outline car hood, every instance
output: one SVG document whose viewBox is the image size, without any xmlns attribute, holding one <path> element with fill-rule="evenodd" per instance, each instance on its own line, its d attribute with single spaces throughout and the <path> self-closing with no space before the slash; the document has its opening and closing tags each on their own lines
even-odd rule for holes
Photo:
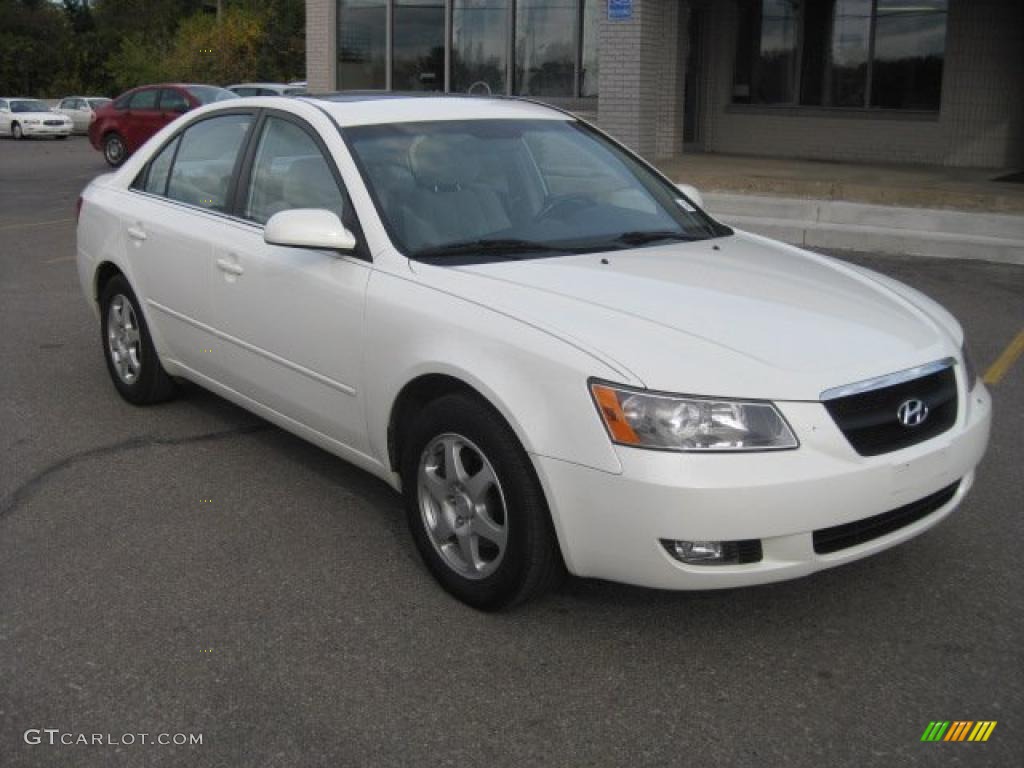
<svg viewBox="0 0 1024 768">
<path fill-rule="evenodd" d="M 652 389 L 697 394 L 789 400 L 817 400 L 823 390 L 957 354 L 960 331 L 954 319 L 938 306 L 896 282 L 830 258 L 743 232 L 729 237 L 612 252 L 451 267 L 413 267 L 428 281 L 447 291 L 517 317 L 594 352 L 619 374 Z"/>
<path fill-rule="evenodd" d="M 11 113 L 11 118 L 15 120 L 20 119 L 66 119 L 66 116 L 60 113 L 51 111 L 45 112 L 27 112 Z"/>
</svg>

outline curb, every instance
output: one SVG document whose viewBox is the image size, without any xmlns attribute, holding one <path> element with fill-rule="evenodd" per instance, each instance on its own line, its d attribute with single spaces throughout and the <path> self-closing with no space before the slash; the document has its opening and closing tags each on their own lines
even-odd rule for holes
<svg viewBox="0 0 1024 768">
<path fill-rule="evenodd" d="M 707 210 L 727 224 L 799 246 L 842 249 L 853 251 L 983 260 L 1020 265 L 1024 265 L 1024 215 L 978 213 L 950 210 L 896 207 L 839 201 L 757 196 L 708 192 L 703 195 Z"/>
</svg>

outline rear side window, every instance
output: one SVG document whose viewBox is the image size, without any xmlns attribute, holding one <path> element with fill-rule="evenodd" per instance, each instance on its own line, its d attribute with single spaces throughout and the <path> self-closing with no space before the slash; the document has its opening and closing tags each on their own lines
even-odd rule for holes
<svg viewBox="0 0 1024 768">
<path fill-rule="evenodd" d="M 180 140 L 180 146 L 171 171 L 167 187 L 167 196 L 172 199 L 212 210 L 226 211 L 228 206 L 228 192 L 236 160 L 253 120 L 252 115 L 232 114 L 203 120 L 186 129 Z"/>
<path fill-rule="evenodd" d="M 326 159 L 310 135 L 302 128 L 290 121 L 269 116 L 266 121 L 253 162 L 250 185 L 243 217 L 264 224 L 274 213 L 299 208 L 315 208 L 331 210 L 341 218 L 344 212 L 344 197 Z"/>
<path fill-rule="evenodd" d="M 156 109 L 158 91 L 154 89 L 147 89 L 136 92 L 132 95 L 128 104 L 129 109 Z"/>
<path fill-rule="evenodd" d="M 166 111 L 187 111 L 189 107 L 189 103 L 184 95 L 178 91 L 173 89 L 162 89 L 160 93 L 160 109 Z"/>
<path fill-rule="evenodd" d="M 260 89 L 251 87 L 240 87 L 232 89 L 238 96 L 242 97 L 258 95 Z"/>
<path fill-rule="evenodd" d="M 168 177 L 175 151 L 180 141 L 180 136 L 171 142 L 151 161 L 144 188 L 146 192 L 162 196 L 166 194 Z"/>
</svg>

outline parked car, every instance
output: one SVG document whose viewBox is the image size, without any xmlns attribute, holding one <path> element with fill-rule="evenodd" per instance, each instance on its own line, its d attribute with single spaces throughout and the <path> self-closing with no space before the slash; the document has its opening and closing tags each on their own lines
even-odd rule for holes
<svg viewBox="0 0 1024 768">
<path fill-rule="evenodd" d="M 306 90 L 304 86 L 296 86 L 287 84 L 275 83 L 241 83 L 227 86 L 227 89 L 235 93 L 240 97 L 253 96 L 269 96 L 273 95 L 292 96 L 305 94 Z"/>
<path fill-rule="evenodd" d="M 111 103 L 112 99 L 104 97 L 93 97 L 71 96 L 61 100 L 55 109 L 56 112 L 63 114 L 72 120 L 74 132 L 79 133 L 87 133 L 90 125 L 95 118 L 97 110 Z"/>
<path fill-rule="evenodd" d="M 198 84 L 159 84 L 138 87 L 121 95 L 111 103 L 97 110 L 95 119 L 89 125 L 89 138 L 93 147 L 101 151 L 109 165 L 117 168 L 150 137 L 185 112 L 202 105 L 237 98 L 236 94 L 220 87 Z"/>
<path fill-rule="evenodd" d="M 473 606 L 491 610 L 538 594 L 566 568 L 574 574 L 672 590 L 735 587 L 797 577 L 871 555 L 921 534 L 948 516 L 970 489 L 988 441 L 992 404 L 965 351 L 964 331 L 950 313 L 915 289 L 864 268 L 730 228 L 701 210 L 699 201 L 614 140 L 565 112 L 521 100 L 351 94 L 313 99 L 253 98 L 205 107 L 166 128 L 118 172 L 92 181 L 80 200 L 77 257 L 82 289 L 99 320 L 102 353 L 116 390 L 131 404 L 155 403 L 173 394 L 173 377 L 188 378 L 385 480 L 404 493 L 408 522 L 419 554 L 444 588 Z"/>
<path fill-rule="evenodd" d="M 46 136 L 51 136 L 58 139 L 66 139 L 72 133 L 72 123 L 70 119 L 53 111 L 46 102 L 36 99 L 13 97 L 0 98 L 0 136 L 10 136 L 17 139 Z"/>
</svg>

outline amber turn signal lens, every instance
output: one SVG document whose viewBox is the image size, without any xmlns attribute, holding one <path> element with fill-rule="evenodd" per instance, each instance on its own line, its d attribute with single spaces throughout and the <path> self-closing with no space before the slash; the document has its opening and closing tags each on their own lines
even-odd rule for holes
<svg viewBox="0 0 1024 768">
<path fill-rule="evenodd" d="M 640 444 L 640 439 L 627 421 L 620 404 L 616 391 L 608 387 L 598 384 L 591 384 L 593 396 L 606 426 L 613 439 L 619 443 L 630 444 Z"/>
</svg>

